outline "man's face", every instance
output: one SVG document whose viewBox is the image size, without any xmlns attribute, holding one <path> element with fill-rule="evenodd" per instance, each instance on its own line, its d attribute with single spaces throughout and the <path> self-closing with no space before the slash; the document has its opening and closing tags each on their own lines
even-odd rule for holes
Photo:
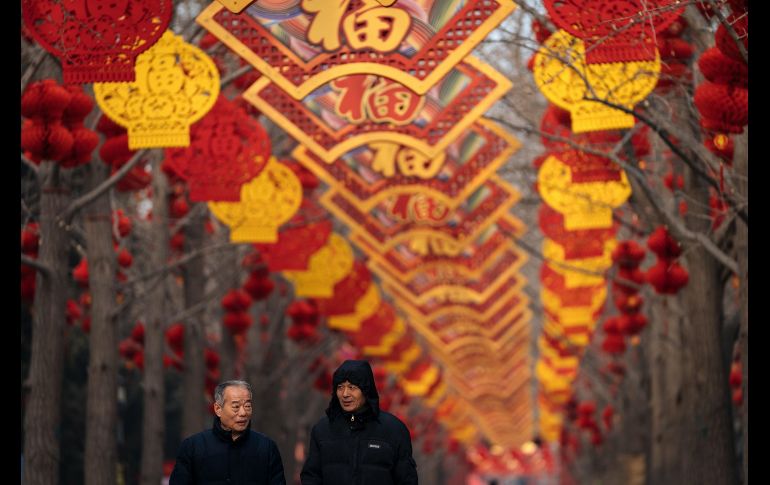
<svg viewBox="0 0 770 485">
<path fill-rule="evenodd" d="M 215 413 L 220 419 L 223 429 L 227 430 L 231 430 L 237 435 L 243 433 L 247 428 L 252 412 L 252 405 L 251 396 L 248 390 L 239 386 L 229 386 L 225 388 L 223 395 L 224 399 L 223 406 L 214 405 Z"/>
<path fill-rule="evenodd" d="M 336 395 L 344 411 L 349 412 L 358 411 L 366 402 L 366 400 L 361 389 L 357 386 L 352 384 L 348 381 L 345 381 L 337 386 L 336 391 Z"/>
</svg>

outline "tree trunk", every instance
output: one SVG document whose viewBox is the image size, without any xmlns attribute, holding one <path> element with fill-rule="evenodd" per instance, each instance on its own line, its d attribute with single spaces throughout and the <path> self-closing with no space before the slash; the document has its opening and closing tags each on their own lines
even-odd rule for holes
<svg viewBox="0 0 770 485">
<path fill-rule="evenodd" d="M 220 350 L 220 369 L 221 381 L 233 379 L 237 377 L 236 369 L 237 359 L 237 351 L 233 335 L 230 331 L 224 324 L 224 312 L 220 318 L 221 331 Z M 237 246 L 233 245 L 232 247 L 224 251 L 223 260 L 223 268 L 230 268 L 234 275 L 239 275 L 239 266 Z M 233 276 L 231 279 L 225 278 L 225 284 L 229 285 L 233 288 L 239 286 L 240 282 L 238 276 Z M 254 382 L 250 384 L 254 387 Z"/>
<path fill-rule="evenodd" d="M 748 400 L 749 396 L 748 377 L 748 368 L 749 364 L 748 355 L 748 287 L 749 283 L 748 266 L 748 225 L 741 220 L 737 219 L 737 232 L 735 242 L 735 250 L 738 262 L 740 287 L 739 286 L 740 318 L 739 347 L 741 352 L 743 403 L 741 407 L 742 453 L 743 483 L 748 485 Z M 739 191 L 739 196 L 748 202 L 748 127 L 746 127 L 745 134 L 735 137 L 734 168 L 735 172 L 738 177 L 737 187 Z M 745 206 L 746 211 L 748 214 L 748 206 Z"/>
<path fill-rule="evenodd" d="M 86 485 L 98 485 L 116 482 L 117 452 L 116 436 L 117 428 L 117 393 L 118 361 L 117 357 L 118 337 L 115 318 L 112 314 L 116 299 L 114 284 L 116 269 L 116 260 L 112 242 L 112 228 L 109 192 L 105 192 L 93 201 L 85 210 L 84 226 L 87 245 L 87 256 L 89 268 L 89 288 L 92 297 L 89 364 L 86 411 L 85 480 Z M 96 187 L 107 178 L 108 167 L 98 160 L 91 163 L 91 188 Z"/>
<path fill-rule="evenodd" d="M 152 289 L 148 292 L 145 334 L 143 389 L 143 422 L 141 476 L 141 485 L 158 485 L 162 478 L 162 464 L 164 456 L 164 438 L 165 430 L 164 411 L 165 399 L 163 358 L 164 350 L 164 337 L 166 313 L 166 273 L 162 272 L 148 283 Z M 161 268 L 167 263 L 168 245 L 168 209 L 167 204 L 168 188 L 165 176 L 161 171 L 159 160 L 153 162 L 153 210 L 150 248 L 146 253 L 150 255 L 151 267 Z"/>
<path fill-rule="evenodd" d="M 683 400 L 682 458 L 683 476 L 688 483 L 737 484 L 737 474 L 729 388 L 726 370 L 722 361 L 721 334 L 723 315 L 723 298 L 718 262 L 699 244 L 695 243 L 684 249 L 689 274 L 689 284 L 682 290 L 688 314 L 684 321 L 682 345 L 685 361 L 685 378 Z M 689 172 L 686 178 L 686 187 L 691 198 L 701 207 L 708 207 L 708 189 Z M 687 217 L 688 228 L 703 233 L 709 232 L 711 220 L 697 215 Z"/>
<path fill-rule="evenodd" d="M 206 410 L 207 402 L 204 389 L 206 367 L 204 360 L 205 333 L 201 317 L 203 310 L 188 316 L 185 322 L 184 344 L 183 398 L 182 437 L 187 437 L 202 430 L 205 426 Z M 185 307 L 189 308 L 202 301 L 205 292 L 204 263 L 203 256 L 199 255 L 186 263 L 182 269 L 184 277 Z M 203 241 L 203 217 L 194 215 L 187 225 L 185 232 L 185 249 L 187 253 L 200 249 Z"/>
<path fill-rule="evenodd" d="M 23 478 L 26 485 L 54 485 L 58 483 L 60 449 L 59 438 L 63 360 L 63 334 L 65 326 L 64 312 L 66 296 L 65 291 L 69 284 L 68 271 L 69 236 L 56 217 L 65 209 L 70 200 L 69 191 L 59 185 L 58 167 L 52 162 L 43 162 L 40 166 L 40 176 L 43 181 L 40 199 L 40 244 L 38 260 L 52 271 L 48 276 L 37 274 L 30 361 L 27 385 L 29 392 L 27 401 L 24 428 L 24 457 Z"/>
<path fill-rule="evenodd" d="M 672 299 L 664 304 L 651 304 L 650 327 L 650 367 L 652 371 L 651 400 L 651 428 L 652 434 L 650 446 L 650 470 L 647 484 L 672 484 L 685 482 L 681 474 L 682 455 L 685 451 L 681 445 L 680 425 L 683 419 L 681 406 L 682 390 L 682 366 L 680 333 L 681 319 L 676 312 L 669 309 L 676 302 Z"/>
</svg>

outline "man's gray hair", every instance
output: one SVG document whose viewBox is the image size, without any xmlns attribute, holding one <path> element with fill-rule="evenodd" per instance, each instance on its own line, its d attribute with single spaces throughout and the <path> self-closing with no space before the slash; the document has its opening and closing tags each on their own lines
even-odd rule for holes
<svg viewBox="0 0 770 485">
<path fill-rule="evenodd" d="M 251 398 L 252 394 L 252 390 L 249 383 L 243 380 L 229 380 L 219 383 L 216 387 L 214 393 L 214 401 L 220 406 L 224 406 L 224 392 L 227 387 L 234 386 L 242 387 L 246 389 L 249 393 Z"/>
</svg>

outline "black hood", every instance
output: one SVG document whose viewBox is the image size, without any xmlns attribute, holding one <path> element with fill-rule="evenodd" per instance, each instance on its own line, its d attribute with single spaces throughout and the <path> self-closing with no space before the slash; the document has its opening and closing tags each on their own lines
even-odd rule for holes
<svg viewBox="0 0 770 485">
<path fill-rule="evenodd" d="M 372 369 L 368 361 L 362 360 L 345 360 L 334 373 L 332 378 L 331 401 L 325 413 L 332 419 L 340 415 L 345 414 L 336 395 L 336 389 L 338 385 L 346 381 L 360 388 L 366 399 L 366 404 L 363 410 L 356 413 L 367 412 L 372 412 L 375 418 L 379 415 L 379 396 L 377 391 Z"/>
</svg>

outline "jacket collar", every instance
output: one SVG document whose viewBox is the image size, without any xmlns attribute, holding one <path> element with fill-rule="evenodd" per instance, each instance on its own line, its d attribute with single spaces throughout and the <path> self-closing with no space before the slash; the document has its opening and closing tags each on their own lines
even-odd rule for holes
<svg viewBox="0 0 770 485">
<path fill-rule="evenodd" d="M 220 418 L 216 415 L 214 418 L 212 429 L 215 436 L 221 440 L 230 443 L 241 443 L 247 440 L 250 433 L 250 422 L 245 431 L 237 438 L 233 441 L 231 431 L 225 430 L 222 427 Z"/>
</svg>

